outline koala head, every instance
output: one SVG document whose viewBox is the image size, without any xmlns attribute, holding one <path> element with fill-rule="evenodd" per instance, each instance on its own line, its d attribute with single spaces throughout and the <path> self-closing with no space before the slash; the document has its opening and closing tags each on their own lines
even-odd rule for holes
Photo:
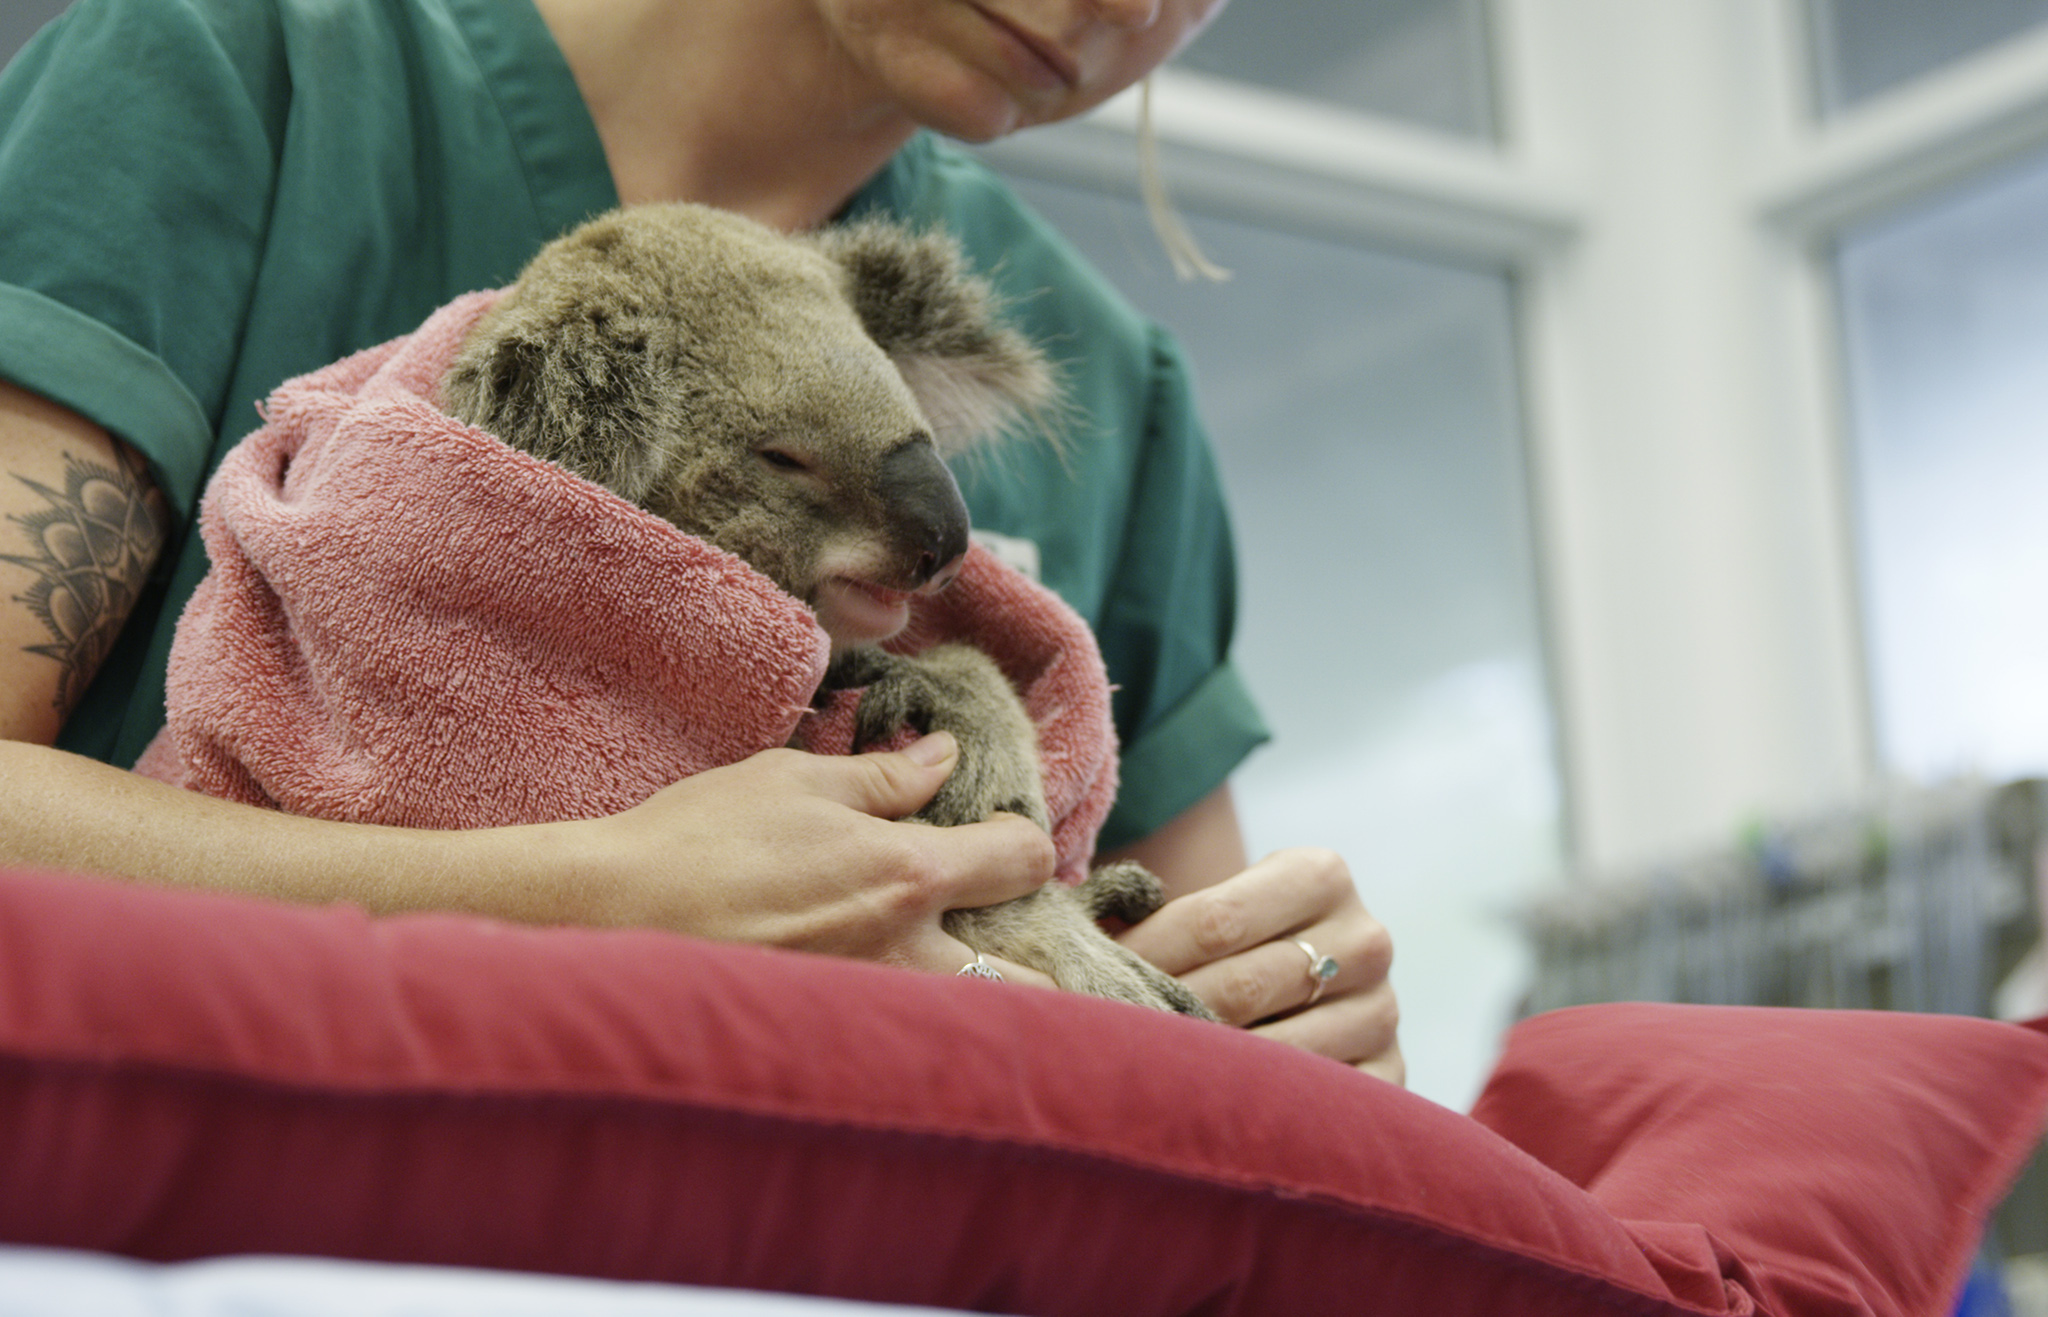
<svg viewBox="0 0 2048 1317">
<path fill-rule="evenodd" d="M 1038 350 L 998 320 L 989 287 L 968 273 L 950 241 L 875 221 L 793 238 L 729 213 L 691 205 L 649 205 L 611 211 L 544 248 L 466 340 L 441 384 L 441 404 L 452 415 L 589 479 L 742 559 L 814 609 L 837 650 L 887 639 L 907 622 L 909 594 L 944 586 L 967 548 L 968 515 L 943 458 L 1050 404 L 1052 373 Z"/>
</svg>

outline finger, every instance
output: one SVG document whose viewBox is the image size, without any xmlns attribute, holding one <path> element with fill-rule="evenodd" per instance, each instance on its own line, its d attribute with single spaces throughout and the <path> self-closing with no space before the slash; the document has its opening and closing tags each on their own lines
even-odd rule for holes
<svg viewBox="0 0 2048 1317">
<path fill-rule="evenodd" d="M 1370 1071 L 1395 1082 L 1404 1082 L 1405 1070 L 1398 1044 L 1399 1008 L 1392 986 L 1382 984 L 1378 989 L 1322 999 L 1315 1006 L 1255 1025 L 1251 1031 Z"/>
<path fill-rule="evenodd" d="M 914 822 L 915 831 L 896 832 L 895 841 L 907 851 L 895 859 L 914 881 L 936 888 L 937 909 L 970 908 L 994 903 L 1030 892 L 1052 878 L 1057 862 L 1056 848 L 1042 827 L 1020 816 L 999 812 L 980 823 L 940 829 Z M 901 821 L 928 802 L 956 766 L 960 752 L 952 734 L 942 731 L 926 735 L 900 751 L 841 756 L 789 753 L 787 761 L 817 795 L 882 821 Z"/>
<path fill-rule="evenodd" d="M 1313 923 L 1356 896 L 1348 868 L 1334 852 L 1307 849 L 1276 852 L 1231 879 L 1171 901 L 1152 916 L 1118 936 L 1128 949 L 1172 974 L 1181 975 L 1251 949 Z"/>
<path fill-rule="evenodd" d="M 1393 958 L 1393 945 L 1388 930 L 1351 898 L 1331 919 L 1313 925 L 1298 935 L 1284 935 L 1253 949 L 1189 971 L 1179 977 L 1222 1018 L 1233 1023 L 1249 1024 L 1313 1005 L 1330 998 L 1384 988 Z"/>
<path fill-rule="evenodd" d="M 816 793 L 862 813 L 884 819 L 902 819 L 926 805 L 950 775 L 959 760 L 958 744 L 950 733 L 941 731 L 929 734 L 901 750 L 850 755 L 800 755 L 790 762 Z"/>
<path fill-rule="evenodd" d="M 1057 867 L 1057 848 L 1043 828 L 1020 816 L 999 812 L 982 822 L 943 829 L 916 822 L 862 832 L 871 875 L 896 879 L 883 898 L 933 912 L 981 907 L 1030 893 L 1051 879 Z M 780 750 L 766 752 L 746 762 L 765 766 L 762 771 L 790 772 L 811 794 L 882 822 L 897 823 L 929 801 L 956 765 L 960 754 L 955 737 L 944 731 L 929 734 L 899 751 L 843 756 Z"/>
<path fill-rule="evenodd" d="M 1397 1044 L 1380 1055 L 1355 1064 L 1358 1069 L 1400 1087 L 1405 1087 L 1407 1076 L 1404 1055 Z"/>
<path fill-rule="evenodd" d="M 940 916 L 950 910 L 980 908 L 1027 895 L 1054 879 L 1058 858 L 1052 838 L 1033 822 L 1015 815 L 998 814 L 983 822 L 944 828 L 919 822 L 852 819 L 861 842 L 860 872 L 866 876 L 852 885 L 853 898 L 872 906 L 873 922 L 884 927 L 900 927 L 910 920 L 936 930 Z"/>
<path fill-rule="evenodd" d="M 1270 942 L 1188 971 L 1178 977 L 1221 1019 L 1230 1024 L 1247 1025 L 1306 1005 L 1319 984 L 1308 972 L 1309 962 L 1299 945 L 1285 940 Z"/>
<path fill-rule="evenodd" d="M 998 814 L 980 823 L 944 828 L 911 823 L 895 825 L 917 833 L 909 839 L 919 854 L 919 871 L 928 875 L 929 893 L 938 911 L 979 908 L 1029 894 L 1053 879 L 1057 868 L 1057 850 L 1050 836 L 1033 822 L 1016 815 Z"/>
</svg>

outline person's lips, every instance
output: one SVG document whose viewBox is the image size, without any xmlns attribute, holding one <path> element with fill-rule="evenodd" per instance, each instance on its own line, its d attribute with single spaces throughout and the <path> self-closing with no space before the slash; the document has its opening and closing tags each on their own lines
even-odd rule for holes
<svg viewBox="0 0 2048 1317">
<path fill-rule="evenodd" d="M 976 9 L 1005 40 L 1005 48 L 1019 72 L 1028 81 L 1049 89 L 1073 89 L 1078 85 L 1079 71 L 1075 60 L 1056 42 L 1031 31 L 988 8 L 976 4 Z"/>
</svg>

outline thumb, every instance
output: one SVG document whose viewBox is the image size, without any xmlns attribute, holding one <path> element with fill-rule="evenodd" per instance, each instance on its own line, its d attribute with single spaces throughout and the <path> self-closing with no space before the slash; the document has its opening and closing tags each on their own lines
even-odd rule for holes
<svg viewBox="0 0 2048 1317">
<path fill-rule="evenodd" d="M 849 771 L 837 776 L 835 795 L 846 806 L 883 819 L 901 819 L 927 804 L 951 774 L 959 758 L 959 747 L 952 734 L 941 731 L 928 734 L 899 751 L 850 755 L 843 760 Z"/>
</svg>

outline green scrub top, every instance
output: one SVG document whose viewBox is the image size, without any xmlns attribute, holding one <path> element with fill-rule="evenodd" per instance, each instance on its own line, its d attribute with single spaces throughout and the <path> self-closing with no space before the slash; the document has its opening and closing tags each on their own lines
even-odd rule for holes
<svg viewBox="0 0 2048 1317">
<path fill-rule="evenodd" d="M 279 382 L 405 332 L 458 293 L 507 284 L 545 241 L 619 202 L 600 141 L 567 64 L 530 0 L 80 0 L 26 47 L 0 78 L 0 376 L 89 417 L 142 453 L 179 520 L 164 564 L 65 730 L 61 745 L 114 763 L 131 764 L 162 723 L 165 661 L 178 612 L 207 566 L 191 514 L 219 456 L 260 422 L 256 406 Z M 989 172 L 951 145 L 920 135 L 848 207 L 947 228 L 1008 299 L 1013 319 L 1061 363 L 1069 408 L 1062 442 L 1021 440 L 959 464 L 976 527 L 1036 544 L 1042 578 L 1096 628 L 1114 684 L 1124 787 L 1101 840 L 1106 848 L 1143 837 L 1213 790 L 1266 733 L 1228 654 L 1236 605 L 1228 519 L 1181 353 Z"/>
</svg>

